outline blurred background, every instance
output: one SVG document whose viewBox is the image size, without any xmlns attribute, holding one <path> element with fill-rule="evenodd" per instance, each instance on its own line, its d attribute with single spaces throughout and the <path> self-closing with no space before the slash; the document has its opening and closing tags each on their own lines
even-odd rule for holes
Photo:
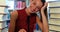
<svg viewBox="0 0 60 32">
<path fill-rule="evenodd" d="M 27 2 L 25 3 L 21 2 L 24 1 L 24 0 L 0 0 L 0 32 L 8 32 L 9 25 L 10 23 L 10 13 L 15 10 L 20 10 L 24 8 L 25 6 L 28 7 L 29 7 L 29 0 L 25 0 Z M 48 19 L 49 29 L 49 32 L 60 32 L 60 0 L 46 0 L 47 3 L 48 1 L 47 14 L 48 18 L 47 16 Z M 38 26 L 37 24 L 36 24 L 34 32 L 41 32 L 41 31 Z M 39 15 L 41 14 L 37 13 L 38 16 L 41 17 Z"/>
</svg>

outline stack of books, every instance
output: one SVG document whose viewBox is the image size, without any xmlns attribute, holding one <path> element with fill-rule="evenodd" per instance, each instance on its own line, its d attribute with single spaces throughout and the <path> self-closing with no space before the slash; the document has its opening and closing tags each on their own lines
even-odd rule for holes
<svg viewBox="0 0 60 32">
<path fill-rule="evenodd" d="M 48 3 L 49 5 L 48 9 L 49 7 L 49 18 L 51 18 L 47 21 L 49 21 L 49 29 L 50 31 L 48 32 L 60 32 L 60 2 L 58 1 L 53 1 Z"/>
<path fill-rule="evenodd" d="M 6 6 L 7 8 L 6 4 L 6 0 L 0 0 L 0 32 L 4 32 L 3 31 L 5 32 L 6 30 L 6 22 L 3 18 L 4 15 L 6 15 L 5 10 Z"/>
</svg>

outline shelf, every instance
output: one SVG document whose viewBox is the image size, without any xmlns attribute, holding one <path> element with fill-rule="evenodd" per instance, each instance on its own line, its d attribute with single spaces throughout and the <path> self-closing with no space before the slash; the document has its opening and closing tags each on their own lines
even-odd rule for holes
<svg viewBox="0 0 60 32">
<path fill-rule="evenodd" d="M 9 13 L 0 13 L 0 15 L 7 15 Z"/>
<path fill-rule="evenodd" d="M 50 11 L 50 14 L 60 14 L 60 13 L 51 13 Z"/>
<path fill-rule="evenodd" d="M 50 31 L 59 32 L 60 32 L 60 31 L 53 30 L 49 29 Z"/>
<path fill-rule="evenodd" d="M 60 8 L 60 6 L 50 6 L 52 7 L 47 7 L 50 8 Z"/>
<path fill-rule="evenodd" d="M 5 5 L 0 5 L 0 7 L 8 7 L 6 8 L 10 7 Z"/>
<path fill-rule="evenodd" d="M 49 31 L 52 32 L 60 32 L 60 14 L 59 16 L 60 12 L 60 1 L 49 1 L 48 4 L 49 4 L 48 9 L 49 17 L 48 21 L 49 25 Z"/>
<path fill-rule="evenodd" d="M 49 18 L 52 19 L 60 19 L 60 18 Z"/>
<path fill-rule="evenodd" d="M 0 21 L 0 23 L 6 22 L 4 21 Z"/>
<path fill-rule="evenodd" d="M 11 20 L 9 19 L 5 20 L 1 20 L 0 22 L 4 22 L 8 20 Z"/>
<path fill-rule="evenodd" d="M 48 25 L 59 26 L 60 28 L 60 25 L 54 24 L 50 24 Z"/>
</svg>

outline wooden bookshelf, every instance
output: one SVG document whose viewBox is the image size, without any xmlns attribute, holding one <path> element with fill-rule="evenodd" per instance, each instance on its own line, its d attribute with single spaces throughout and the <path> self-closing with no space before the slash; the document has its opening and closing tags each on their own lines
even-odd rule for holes
<svg viewBox="0 0 60 32">
<path fill-rule="evenodd" d="M 48 16 L 49 14 L 48 24 L 49 22 L 49 32 L 60 32 L 60 1 L 50 1 L 49 3 L 48 1 L 49 7 L 48 6 L 49 10 L 48 9 L 49 13 Z"/>
</svg>

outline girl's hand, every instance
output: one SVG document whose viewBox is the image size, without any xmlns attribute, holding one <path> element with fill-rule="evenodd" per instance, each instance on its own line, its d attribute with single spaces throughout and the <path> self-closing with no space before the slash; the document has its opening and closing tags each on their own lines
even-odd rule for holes
<svg viewBox="0 0 60 32">
<path fill-rule="evenodd" d="M 44 9 L 47 8 L 48 4 L 49 3 L 45 2 L 43 8 L 42 6 L 41 11 L 42 11 L 46 10 Z"/>
</svg>

